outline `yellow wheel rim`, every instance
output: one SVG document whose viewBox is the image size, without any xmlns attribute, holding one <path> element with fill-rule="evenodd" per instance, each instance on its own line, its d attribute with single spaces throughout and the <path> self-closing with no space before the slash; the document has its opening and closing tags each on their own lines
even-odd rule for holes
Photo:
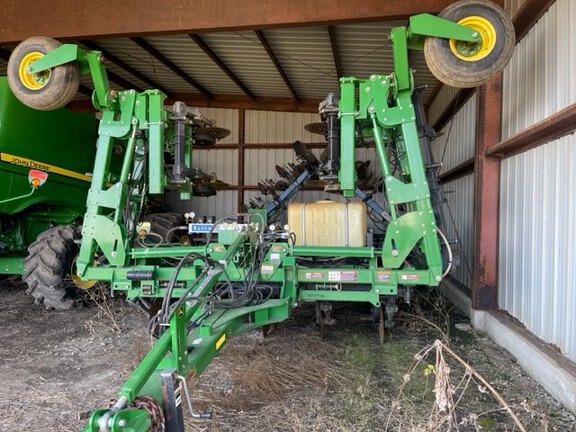
<svg viewBox="0 0 576 432">
<path fill-rule="evenodd" d="M 468 27 L 478 32 L 480 37 L 480 42 L 468 42 L 450 39 L 449 44 L 452 52 L 460 59 L 471 62 L 478 61 L 486 57 L 492 52 L 496 44 L 497 37 L 495 28 L 489 20 L 480 16 L 469 16 L 460 20 L 458 24 Z"/>
<path fill-rule="evenodd" d="M 76 256 L 73 261 L 70 274 L 73 282 L 76 287 L 83 290 L 87 290 L 93 288 L 98 282 L 98 280 L 83 280 L 77 275 L 76 270 L 76 263 L 78 256 Z"/>
<path fill-rule="evenodd" d="M 44 54 L 37 52 L 30 52 L 24 56 L 18 68 L 19 78 L 24 87 L 30 90 L 38 90 L 44 87 L 48 82 L 52 72 L 48 69 L 48 70 L 33 74 L 28 73 L 27 68 L 34 62 L 44 56 Z"/>
</svg>

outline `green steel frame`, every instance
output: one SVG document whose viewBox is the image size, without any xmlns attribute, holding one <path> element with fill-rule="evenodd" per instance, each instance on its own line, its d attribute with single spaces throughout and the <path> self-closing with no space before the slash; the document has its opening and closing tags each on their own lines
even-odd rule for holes
<svg viewBox="0 0 576 432">
<path fill-rule="evenodd" d="M 409 27 L 395 28 L 391 35 L 394 58 L 394 72 L 389 75 L 373 75 L 367 79 L 342 78 L 339 103 L 340 153 L 339 185 L 344 196 L 352 196 L 356 188 L 354 151 L 357 143 L 356 131 L 374 138 L 391 216 L 382 247 L 338 247 L 296 246 L 284 240 L 272 240 L 262 250 L 265 222 L 254 217 L 234 231 L 221 232 L 217 242 L 199 246 L 172 245 L 149 248 L 134 246 L 135 218 L 147 194 L 162 194 L 171 181 L 164 172 L 164 155 L 167 139 L 175 134 L 170 115 L 164 108 L 164 95 L 158 90 L 117 92 L 110 90 L 99 52 L 83 52 L 75 45 L 64 45 L 32 64 L 30 72 L 34 73 L 72 61 L 78 62 L 82 71 L 91 73 L 95 86 L 93 103 L 102 113 L 93 177 L 88 195 L 77 271 L 82 278 L 109 281 L 113 290 L 126 292 L 129 299 L 143 297 L 175 299 L 169 318 L 157 342 L 118 393 L 119 401 L 113 409 L 96 410 L 84 431 L 137 431 L 150 429 L 151 419 L 147 410 L 128 407 L 139 395 L 151 395 L 161 406 L 160 372 L 174 368 L 180 376 L 191 378 L 197 376 L 206 368 L 231 336 L 287 319 L 299 301 L 333 302 L 338 301 L 366 302 L 380 308 L 382 297 L 398 296 L 399 286 L 438 285 L 442 278 L 443 267 L 440 244 L 420 147 L 412 95 L 414 91 L 413 77 L 408 62 L 408 49 L 421 49 L 425 37 L 429 36 L 474 41 L 479 37 L 470 29 L 430 15 L 412 17 Z M 214 305 L 213 294 L 216 284 L 242 282 L 248 277 L 249 267 L 257 273 L 258 281 L 274 290 L 275 295 L 267 301 L 228 308 Z M 351 264 L 331 268 L 302 266 L 302 258 L 343 257 L 357 259 Z M 110 168 L 111 155 L 120 145 L 124 158 L 120 177 L 113 178 Z M 194 134 L 187 129 L 186 158 L 190 164 Z M 407 264 L 407 257 L 415 252 L 421 257 L 418 264 Z M 163 264 L 167 259 L 180 260 L 179 269 Z M 186 198 L 192 191 L 188 184 L 178 185 Z M 392 150 L 397 156 L 396 166 L 392 168 L 389 155 Z"/>
</svg>

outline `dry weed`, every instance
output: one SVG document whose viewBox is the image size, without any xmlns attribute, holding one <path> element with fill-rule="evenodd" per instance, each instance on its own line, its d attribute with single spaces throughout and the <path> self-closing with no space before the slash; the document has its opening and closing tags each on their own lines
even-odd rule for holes
<svg viewBox="0 0 576 432">
<path fill-rule="evenodd" d="M 122 307 L 116 299 L 110 296 L 108 287 L 104 284 L 99 283 L 92 288 L 85 290 L 86 295 L 89 302 L 97 307 L 97 310 L 93 317 L 85 322 L 84 326 L 91 334 L 100 335 L 112 333 L 118 333 L 122 332 L 121 321 Z"/>
</svg>

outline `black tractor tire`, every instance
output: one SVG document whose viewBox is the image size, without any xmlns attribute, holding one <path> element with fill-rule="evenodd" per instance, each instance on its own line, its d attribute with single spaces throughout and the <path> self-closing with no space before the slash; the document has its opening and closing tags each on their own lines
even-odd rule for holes
<svg viewBox="0 0 576 432">
<path fill-rule="evenodd" d="M 182 215 L 178 213 L 169 212 L 167 213 L 157 213 L 149 214 L 143 217 L 143 221 L 151 223 L 151 232 L 155 233 L 161 236 L 164 242 L 177 242 L 181 234 L 187 232 L 173 229 L 184 225 L 184 219 Z"/>
<path fill-rule="evenodd" d="M 80 82 L 79 66 L 76 62 L 72 62 L 60 65 L 37 75 L 26 74 L 25 68 L 39 58 L 62 45 L 56 40 L 45 37 L 34 37 L 25 40 L 16 47 L 10 57 L 7 68 L 7 76 L 9 85 L 13 93 L 21 102 L 30 107 L 39 110 L 53 110 L 63 107 L 71 101 L 77 94 Z"/>
<path fill-rule="evenodd" d="M 427 37 L 424 46 L 424 51 L 426 62 L 430 70 L 438 80 L 449 86 L 461 88 L 467 88 L 479 86 L 483 84 L 503 70 L 512 56 L 516 42 L 514 26 L 511 20 L 502 9 L 490 1 L 486 0 L 462 0 L 449 6 L 440 13 L 439 17 L 455 22 L 458 22 L 468 17 L 479 17 L 487 21 L 493 26 L 496 38 L 494 46 L 486 56 L 476 60 L 459 58 L 452 50 L 448 39 L 433 37 Z"/>
<path fill-rule="evenodd" d="M 28 286 L 27 293 L 32 295 L 35 299 L 35 303 L 44 305 L 47 309 L 66 310 L 80 306 L 78 290 L 72 281 L 70 274 L 74 259 L 79 249 L 75 241 L 79 236 L 79 232 L 75 227 L 68 225 L 63 225 L 51 228 L 39 234 L 36 240 L 28 248 L 29 255 L 24 260 L 25 271 L 22 278 Z"/>
</svg>

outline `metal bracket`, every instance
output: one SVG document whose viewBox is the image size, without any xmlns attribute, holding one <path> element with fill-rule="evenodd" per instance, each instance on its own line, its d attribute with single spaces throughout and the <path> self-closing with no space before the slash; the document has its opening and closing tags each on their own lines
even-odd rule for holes
<svg viewBox="0 0 576 432">
<path fill-rule="evenodd" d="M 165 430 L 172 432 L 184 432 L 185 430 L 183 419 L 182 406 L 182 387 L 186 382 L 179 382 L 177 370 L 173 369 L 169 369 L 160 373 L 161 384 L 165 419 Z"/>
</svg>

